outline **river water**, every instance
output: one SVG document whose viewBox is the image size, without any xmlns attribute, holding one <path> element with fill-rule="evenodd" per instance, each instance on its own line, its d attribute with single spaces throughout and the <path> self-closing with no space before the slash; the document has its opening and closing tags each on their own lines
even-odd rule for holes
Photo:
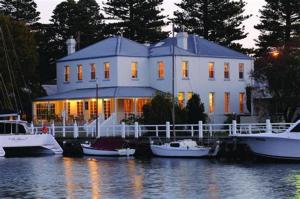
<svg viewBox="0 0 300 199">
<path fill-rule="evenodd" d="M 216 161 L 199 159 L 182 159 L 154 158 L 145 160 L 141 160 L 132 158 L 96 158 L 92 157 L 78 158 L 71 158 L 52 156 L 46 157 L 24 158 L 4 158 L 0 159 L 0 198 L 114 198 L 175 198 L 203 198 L 216 199 L 220 198 L 241 199 L 272 198 L 276 199 L 283 198 L 300 198 L 300 164 L 264 163 L 251 163 L 243 164 L 231 163 L 229 164 Z"/>
</svg>

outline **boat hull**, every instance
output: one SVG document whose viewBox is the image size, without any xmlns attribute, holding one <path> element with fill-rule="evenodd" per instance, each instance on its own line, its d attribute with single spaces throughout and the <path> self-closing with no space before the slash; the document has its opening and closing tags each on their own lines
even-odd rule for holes
<svg viewBox="0 0 300 199">
<path fill-rule="evenodd" d="M 135 149 L 126 148 L 126 149 L 108 150 L 104 150 L 96 149 L 89 146 L 91 145 L 82 144 L 83 153 L 84 155 L 101 156 L 131 156 L 135 153 Z"/>
<path fill-rule="evenodd" d="M 189 148 L 191 149 L 183 148 L 174 148 L 168 147 L 164 145 L 151 145 L 151 148 L 152 152 L 155 156 L 166 157 L 205 157 L 209 156 L 210 148 L 203 147 L 199 148 Z"/>
<path fill-rule="evenodd" d="M 247 144 L 252 152 L 257 155 L 280 159 L 299 159 L 300 161 L 300 140 L 296 139 L 285 138 L 273 137 L 249 137 L 243 136 L 245 137 L 238 137 L 239 142 L 242 143 Z"/>
</svg>

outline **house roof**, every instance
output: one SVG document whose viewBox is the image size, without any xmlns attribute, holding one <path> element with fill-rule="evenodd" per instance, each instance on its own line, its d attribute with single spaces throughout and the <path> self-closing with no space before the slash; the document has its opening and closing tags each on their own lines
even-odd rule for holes
<svg viewBox="0 0 300 199">
<path fill-rule="evenodd" d="M 133 41 L 123 37 L 117 36 L 112 37 L 105 39 L 69 55 L 58 60 L 58 62 L 73 61 L 77 60 L 98 58 L 105 57 L 117 56 L 138 57 L 147 57 L 168 56 L 172 55 L 172 45 L 174 45 L 174 54 L 178 56 L 184 56 L 207 57 L 221 58 L 242 59 L 252 59 L 252 58 L 236 51 L 207 40 L 196 35 L 188 35 L 188 49 L 186 50 L 181 48 L 177 46 L 177 38 L 167 38 L 149 46 Z"/>
<path fill-rule="evenodd" d="M 150 87 L 101 87 L 103 88 L 98 88 L 98 94 L 99 98 L 120 98 L 141 97 L 150 97 L 154 96 L 156 92 L 158 92 L 159 91 L 155 89 Z M 79 99 L 96 98 L 96 88 L 87 88 L 85 89 L 78 89 L 65 92 L 58 93 L 53 95 L 42 97 L 35 99 L 35 101 L 41 101 L 58 100 Z"/>
</svg>

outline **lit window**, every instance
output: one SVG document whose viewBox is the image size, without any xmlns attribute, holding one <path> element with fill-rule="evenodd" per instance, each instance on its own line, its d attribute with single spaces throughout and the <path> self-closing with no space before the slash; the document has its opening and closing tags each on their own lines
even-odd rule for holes
<svg viewBox="0 0 300 199">
<path fill-rule="evenodd" d="M 83 116 L 83 102 L 81 101 L 77 101 L 77 116 Z"/>
<path fill-rule="evenodd" d="M 132 62 L 131 67 L 131 78 L 136 79 L 138 76 L 137 66 L 137 62 Z"/>
<path fill-rule="evenodd" d="M 239 111 L 240 113 L 244 113 L 244 95 L 246 94 L 242 93 L 239 93 Z"/>
<path fill-rule="evenodd" d="M 138 114 L 141 114 L 143 111 L 143 106 L 151 101 L 148 99 L 137 99 L 137 110 Z"/>
<path fill-rule="evenodd" d="M 229 92 L 225 92 L 224 95 L 224 111 L 225 113 L 229 113 L 230 107 L 230 93 Z"/>
<path fill-rule="evenodd" d="M 215 106 L 214 97 L 214 92 L 210 92 L 209 95 L 209 113 L 213 113 L 214 111 L 214 104 Z"/>
<path fill-rule="evenodd" d="M 224 79 L 229 79 L 230 78 L 229 67 L 229 63 L 224 63 Z"/>
<path fill-rule="evenodd" d="M 97 101 L 95 100 L 91 100 L 90 103 L 90 118 L 96 118 L 97 110 L 96 112 L 97 108 L 97 104 L 96 106 Z"/>
<path fill-rule="evenodd" d="M 65 67 L 65 80 L 66 82 L 70 81 L 70 66 L 68 65 L 66 66 Z"/>
<path fill-rule="evenodd" d="M 181 64 L 182 70 L 182 78 L 188 78 L 189 77 L 188 66 L 188 61 L 182 61 L 182 66 Z"/>
<path fill-rule="evenodd" d="M 187 100 L 190 100 L 192 98 L 193 94 L 193 92 L 188 92 L 187 95 Z"/>
<path fill-rule="evenodd" d="M 91 64 L 91 80 L 95 80 L 96 78 L 96 65 L 95 64 Z"/>
<path fill-rule="evenodd" d="M 82 65 L 78 65 L 77 68 L 78 80 L 82 80 Z"/>
<path fill-rule="evenodd" d="M 125 118 L 129 118 L 127 117 L 131 115 L 129 114 L 133 114 L 134 108 L 134 103 L 133 99 L 124 99 L 123 102 L 123 109 L 125 116 Z"/>
<path fill-rule="evenodd" d="M 55 104 L 49 103 L 50 104 L 46 103 L 39 103 L 37 104 L 36 105 L 36 115 L 37 119 L 43 120 L 47 120 L 51 118 L 54 118 L 55 116 Z"/>
<path fill-rule="evenodd" d="M 243 63 L 239 63 L 239 79 L 244 79 L 244 64 Z"/>
<path fill-rule="evenodd" d="M 184 105 L 184 92 L 179 92 L 178 95 L 178 103 L 180 107 L 183 107 Z"/>
<path fill-rule="evenodd" d="M 209 74 L 209 78 L 212 79 L 214 78 L 214 63 L 213 62 L 209 62 L 208 64 Z"/>
<path fill-rule="evenodd" d="M 109 78 L 110 80 L 110 63 L 106 62 L 105 64 L 104 62 L 104 79 L 108 80 Z"/>
<path fill-rule="evenodd" d="M 163 79 L 165 74 L 164 67 L 164 63 L 161 61 L 159 61 L 158 64 L 158 77 L 159 79 Z"/>
</svg>

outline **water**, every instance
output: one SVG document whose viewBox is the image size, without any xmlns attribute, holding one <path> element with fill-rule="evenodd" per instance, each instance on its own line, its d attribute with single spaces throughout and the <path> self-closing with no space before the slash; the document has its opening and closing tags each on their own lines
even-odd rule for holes
<svg viewBox="0 0 300 199">
<path fill-rule="evenodd" d="M 214 161 L 198 159 L 177 159 L 155 158 L 144 160 L 121 158 L 66 158 L 51 156 L 49 157 L 27 158 L 4 158 L 0 159 L 0 198 L 119 198 L 207 198 L 211 199 L 226 198 L 241 198 L 245 199 L 268 198 L 300 198 L 300 164 L 278 164 L 262 163 L 240 164 L 227 164 Z"/>
</svg>

